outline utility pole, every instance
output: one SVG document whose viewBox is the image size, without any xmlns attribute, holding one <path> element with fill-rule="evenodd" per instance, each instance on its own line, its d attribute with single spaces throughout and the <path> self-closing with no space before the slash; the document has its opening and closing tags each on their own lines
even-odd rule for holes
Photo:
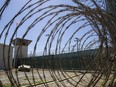
<svg viewBox="0 0 116 87">
<path fill-rule="evenodd" d="M 14 65 L 13 63 L 15 69 L 16 56 L 17 52 L 16 51 L 16 46 L 17 40 L 15 40 L 15 50 L 13 51 L 15 51 L 14 58 Z M 17 38 L 17 30 L 16 32 L 15 39 Z M 18 25 L 18 20 L 16 23 L 16 28 Z"/>
<path fill-rule="evenodd" d="M 74 47 L 75 49 L 76 44 L 72 46 L 72 52 L 75 52 Z"/>
<path fill-rule="evenodd" d="M 47 50 L 46 55 L 50 54 L 48 52 L 49 46 L 49 44 L 50 46 L 49 41 L 47 41 Z M 49 38 L 50 36 L 50 34 L 46 34 L 45 36 Z"/>
<path fill-rule="evenodd" d="M 79 40 L 80 42 L 79 38 L 75 38 L 74 42 L 75 41 L 76 41 L 77 47 L 77 53 L 80 49 L 79 48 Z"/>
</svg>

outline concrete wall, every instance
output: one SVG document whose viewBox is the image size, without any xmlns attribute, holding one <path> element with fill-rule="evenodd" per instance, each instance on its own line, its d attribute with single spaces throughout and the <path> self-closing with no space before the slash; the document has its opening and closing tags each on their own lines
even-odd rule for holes
<svg viewBox="0 0 116 87">
<path fill-rule="evenodd" d="M 28 46 L 16 46 L 15 49 L 14 54 L 14 58 L 22 58 L 27 57 L 28 51 Z"/>
<path fill-rule="evenodd" d="M 6 65 L 7 70 L 8 69 L 8 67 L 12 68 L 12 63 L 13 51 L 13 47 L 10 47 L 10 52 L 9 54 L 8 52 L 9 46 L 7 45 L 5 45 L 5 49 L 3 50 L 3 44 L 0 44 L 0 70 L 5 70 L 5 68 Z M 3 58 L 3 51 L 4 51 L 4 53 L 5 57 Z M 4 58 L 5 62 L 5 67 L 3 61 Z M 10 56 L 11 57 L 8 57 L 8 53 Z M 8 61 L 9 58 L 9 63 Z"/>
</svg>

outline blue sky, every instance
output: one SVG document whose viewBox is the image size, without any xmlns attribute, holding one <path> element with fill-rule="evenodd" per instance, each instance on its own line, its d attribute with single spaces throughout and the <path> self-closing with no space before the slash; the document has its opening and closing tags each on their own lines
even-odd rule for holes
<svg viewBox="0 0 116 87">
<path fill-rule="evenodd" d="M 28 0 L 11 0 L 11 3 L 10 4 L 5 11 L 1 20 L 0 21 L 0 32 L 2 31 L 4 27 L 14 16 L 21 8 L 27 1 Z M 49 18 L 47 18 L 45 19 L 39 23 L 36 24 L 33 28 L 27 35 L 25 38 L 25 39 L 29 39 L 33 41 L 32 42 L 29 46 L 29 53 L 31 50 L 32 52 L 34 47 L 35 41 L 36 41 L 38 36 L 39 36 L 41 30 L 45 25 L 45 24 Z M 24 34 L 28 27 L 36 18 L 42 14 L 42 12 L 40 13 L 38 13 L 25 22 L 18 30 L 17 34 L 18 35 L 16 36 L 21 38 Z M 83 24 L 83 22 L 81 22 L 79 23 L 74 25 L 70 27 L 71 28 L 67 30 L 69 31 L 66 31 L 63 37 L 62 42 L 62 48 L 68 39 L 74 32 L 77 28 Z M 39 42 L 37 48 L 37 52 L 39 52 L 43 51 L 44 47 L 48 37 L 45 35 L 50 33 L 52 29 L 55 25 L 49 28 L 52 28 L 50 29 L 49 29 L 44 33 Z M 20 24 L 20 21 L 25 15 L 28 11 L 28 10 L 26 11 L 22 14 L 17 17 L 13 23 L 13 24 L 10 29 L 9 34 L 7 39 L 6 44 L 9 44 L 10 39 L 13 33 L 15 28 L 16 28 L 16 22 L 19 22 Z M 67 4 L 75 6 L 77 5 L 71 0 L 52 0 L 50 1 L 46 4 L 42 6 L 41 7 L 41 8 L 47 6 L 47 5 L 62 4 Z M 77 33 L 73 39 L 71 46 L 72 45 L 73 45 L 77 42 L 74 42 L 75 39 L 74 38 L 76 37 L 80 37 L 89 30 L 90 30 L 90 27 L 87 27 L 87 28 L 83 30 L 78 33 Z M 55 42 L 56 38 L 53 43 L 54 43 L 52 47 L 52 49 L 55 49 L 56 41 Z M 4 38 L 5 32 L 4 35 L 3 35 L 1 40 L 0 41 L 2 44 L 4 40 Z M 1 6 L 3 4 L 4 0 L 1 0 L 0 5 Z M 29 4 L 36 2 L 38 0 L 31 0 L 33 1 Z M 63 13 L 60 15 L 59 16 L 67 14 L 68 13 Z"/>
</svg>

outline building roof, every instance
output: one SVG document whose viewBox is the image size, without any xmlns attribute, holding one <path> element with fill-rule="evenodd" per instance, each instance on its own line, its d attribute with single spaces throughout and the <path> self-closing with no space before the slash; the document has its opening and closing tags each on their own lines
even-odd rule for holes
<svg viewBox="0 0 116 87">
<path fill-rule="evenodd" d="M 31 40 L 19 38 L 17 38 L 13 40 L 12 43 L 15 47 L 15 45 L 18 46 L 20 45 L 21 46 L 27 46 L 33 41 Z"/>
</svg>

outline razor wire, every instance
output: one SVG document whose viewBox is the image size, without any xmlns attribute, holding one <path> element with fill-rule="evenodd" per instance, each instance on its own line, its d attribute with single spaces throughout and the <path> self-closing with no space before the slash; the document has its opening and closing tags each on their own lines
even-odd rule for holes
<svg viewBox="0 0 116 87">
<path fill-rule="evenodd" d="M 37 86 L 50 87 L 50 84 L 53 83 L 58 87 L 69 87 L 67 84 L 70 84 L 70 87 L 92 87 L 96 87 L 100 84 L 100 86 L 105 87 L 111 87 L 111 85 L 115 85 L 116 71 L 116 59 L 115 61 L 116 49 L 115 45 L 116 43 L 116 38 L 115 34 L 116 30 L 115 31 L 116 25 L 116 17 L 114 8 L 116 4 L 115 0 L 110 0 L 112 1 L 106 0 L 93 0 L 87 1 L 89 0 L 84 0 L 84 2 L 81 2 L 81 0 L 72 0 L 78 5 L 76 6 L 69 5 L 65 4 L 53 5 L 43 6 L 47 3 L 49 3 L 53 0 L 40 0 L 33 3 L 32 2 L 31 4 L 32 0 L 28 0 L 22 8 L 15 15 L 4 27 L 0 33 L 0 39 L 4 39 L 3 55 L 3 59 L 4 65 L 6 69 L 6 73 L 11 83 L 12 87 L 18 87 L 22 86 L 18 73 L 19 73 L 18 69 L 15 69 L 15 76 L 14 74 L 11 67 L 10 60 L 10 46 L 12 46 L 12 42 L 15 37 L 16 34 L 21 27 L 25 25 L 26 22 L 34 16 L 36 16 L 34 20 L 27 26 L 24 33 L 21 37 L 23 40 L 30 33 L 28 32 L 34 31 L 34 27 L 38 25 L 43 21 L 46 21 L 44 25 L 41 29 L 36 30 L 37 34 L 36 40 L 33 46 L 33 56 L 36 52 L 38 46 L 41 40 L 46 33 L 46 32 L 50 31 L 48 37 L 47 35 L 47 39 L 43 45 L 43 56 L 46 56 L 46 54 L 50 55 L 51 57 L 53 56 L 51 52 L 53 46 L 55 48 L 55 52 L 54 55 L 63 54 L 65 50 L 68 46 L 68 52 L 71 53 L 73 52 L 73 48 L 75 47 L 77 43 L 72 47 L 73 41 L 81 31 L 86 31 L 78 38 L 80 38 L 78 43 L 79 45 L 79 50 L 77 50 L 77 54 L 81 51 L 83 51 L 84 52 L 77 55 L 80 55 L 82 60 L 86 66 L 85 70 L 72 69 L 73 76 L 70 75 L 63 67 L 62 63 L 62 59 L 58 58 L 59 70 L 55 65 L 53 68 L 52 64 L 52 60 L 48 57 L 47 60 L 43 59 L 42 62 L 42 67 L 43 65 L 42 72 L 41 72 L 39 68 L 32 67 L 31 69 L 32 77 L 32 83 L 28 75 L 24 70 L 24 75 L 26 78 L 28 82 L 29 87 Z M 87 65 L 86 54 L 89 53 L 85 50 L 89 50 L 93 48 L 97 50 L 96 51 L 94 55 L 94 59 L 92 59 Z M 1 5 L 0 11 L 0 15 L 1 21 L 4 13 L 7 9 L 10 3 L 10 0 L 6 0 L 2 7 Z M 9 47 L 8 52 L 8 58 L 7 56 L 8 63 L 6 63 L 5 54 L 5 47 L 6 41 L 7 41 L 10 34 L 12 34 L 10 37 Z M 14 32 L 10 33 L 10 32 L 12 28 L 13 24 L 20 15 L 23 15 L 18 25 L 15 29 L 14 27 Z M 46 74 L 45 61 L 49 61 L 47 63 L 47 69 L 49 73 L 49 74 L 52 79 L 49 82 Z M 67 31 L 69 31 L 72 26 L 76 26 L 75 28 L 70 34 L 66 39 L 66 35 Z M 38 75 L 38 79 L 39 79 L 43 82 L 39 84 L 36 83 L 35 74 L 34 69 Z M 34 63 L 37 60 L 31 59 L 33 60 L 29 60 Z M 73 62 L 71 58 L 68 61 Z M 66 58 L 63 63 L 66 64 Z M 63 42 L 65 38 L 67 42 Z M 7 64 L 8 64 L 9 68 L 6 68 Z M 101 81 L 102 83 L 101 85 L 100 83 Z M 69 65 L 71 64 L 70 62 Z M 94 65 L 94 70 L 93 68 Z"/>
</svg>

